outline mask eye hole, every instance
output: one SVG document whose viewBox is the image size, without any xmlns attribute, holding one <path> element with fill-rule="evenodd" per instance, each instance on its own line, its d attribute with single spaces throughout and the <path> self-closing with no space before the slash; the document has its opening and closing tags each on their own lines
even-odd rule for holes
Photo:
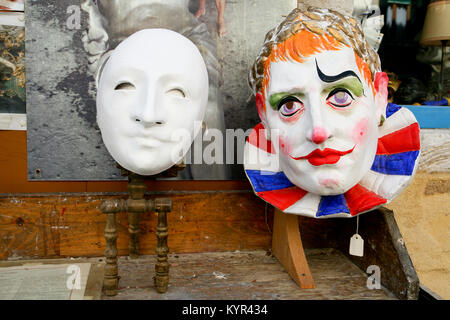
<svg viewBox="0 0 450 320">
<path fill-rule="evenodd" d="M 334 90 L 333 90 L 329 95 L 327 99 L 328 103 L 329 103 L 333 106 L 339 108 L 344 108 L 348 106 L 350 106 L 354 99 L 350 92 L 348 90 L 339 88 Z"/>
<path fill-rule="evenodd" d="M 278 109 L 279 107 L 279 112 L 282 116 L 286 117 L 290 117 L 300 112 L 304 109 L 303 103 L 300 100 L 293 96 L 290 96 L 283 98 L 279 104 Z"/>
<path fill-rule="evenodd" d="M 132 83 L 128 82 L 125 82 L 118 84 L 115 88 L 114 90 L 135 90 L 136 88 Z"/>
<path fill-rule="evenodd" d="M 178 88 L 175 88 L 168 90 L 166 93 L 169 95 L 177 97 L 185 98 L 186 96 L 185 92 L 182 89 Z"/>
</svg>

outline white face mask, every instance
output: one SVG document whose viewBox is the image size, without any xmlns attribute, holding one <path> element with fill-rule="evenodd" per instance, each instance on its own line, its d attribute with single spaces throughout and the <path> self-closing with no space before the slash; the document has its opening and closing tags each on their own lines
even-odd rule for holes
<svg viewBox="0 0 450 320">
<path fill-rule="evenodd" d="M 378 140 L 378 128 L 381 112 L 386 104 L 384 100 L 377 103 L 372 88 L 368 86 L 367 81 L 361 74 L 357 66 L 353 49 L 346 48 L 336 51 L 326 51 L 310 57 L 303 63 L 288 60 L 270 63 L 270 79 L 266 97 L 266 128 L 273 130 L 271 140 L 279 155 L 280 167 L 291 182 L 306 191 L 320 195 L 337 195 L 345 192 L 357 184 L 370 169 L 376 153 Z"/>
<path fill-rule="evenodd" d="M 162 172 L 177 163 L 183 158 L 201 127 L 208 99 L 208 76 L 206 67 L 202 57 L 196 46 L 190 40 L 175 32 L 164 29 L 146 29 L 132 35 L 117 46 L 106 63 L 99 80 L 97 99 L 97 121 L 101 131 L 104 143 L 112 157 L 124 168 L 142 175 L 152 175 Z"/>
</svg>

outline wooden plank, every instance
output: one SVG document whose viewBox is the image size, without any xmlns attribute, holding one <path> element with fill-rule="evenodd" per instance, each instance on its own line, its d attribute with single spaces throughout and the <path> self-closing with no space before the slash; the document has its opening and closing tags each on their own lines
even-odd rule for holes
<svg viewBox="0 0 450 320">
<path fill-rule="evenodd" d="M 105 246 L 104 231 L 106 219 L 99 209 L 102 199 L 126 198 L 126 195 L 79 195 L 63 196 L 0 197 L 0 259 L 34 257 L 50 258 L 72 256 L 103 256 Z M 173 210 L 168 215 L 169 234 L 168 243 L 171 252 L 233 251 L 237 250 L 270 248 L 271 236 L 265 218 L 265 203 L 249 192 L 211 192 L 207 193 L 182 193 L 170 195 L 173 201 Z M 154 213 L 146 213 L 141 216 L 140 229 L 140 242 L 141 254 L 153 254 L 156 246 L 156 217 Z M 126 213 L 117 214 L 118 232 L 118 245 L 119 255 L 128 255 L 128 221 Z"/>
<path fill-rule="evenodd" d="M 135 261 L 119 257 L 119 273 L 120 277 L 118 295 L 114 297 L 101 297 L 109 300 L 138 299 L 156 299 L 220 300 L 227 299 L 233 300 L 286 299 L 305 299 L 309 300 L 336 299 L 395 299 L 385 288 L 378 290 L 369 290 L 366 285 L 367 275 L 350 262 L 347 258 L 337 251 L 332 249 L 306 251 L 311 270 L 316 275 L 316 288 L 307 290 L 300 290 L 276 259 L 265 251 L 180 254 L 169 256 L 170 272 L 169 288 L 166 294 L 158 294 L 153 286 L 154 265 L 156 260 L 154 256 L 144 256 Z"/>
<path fill-rule="evenodd" d="M 149 192 L 180 191 L 218 191 L 225 190 L 223 191 L 238 190 L 252 190 L 248 180 L 235 181 L 209 180 L 187 180 L 183 181 L 163 180 L 157 180 L 155 181 L 145 181 Z M 87 181 L 86 192 L 126 192 L 127 181 Z M 69 184 L 73 182 L 65 182 Z"/>
</svg>

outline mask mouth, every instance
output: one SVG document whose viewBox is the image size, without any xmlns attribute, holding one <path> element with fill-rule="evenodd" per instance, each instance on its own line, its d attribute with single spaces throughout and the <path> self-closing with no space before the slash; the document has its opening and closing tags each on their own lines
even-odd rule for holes
<svg viewBox="0 0 450 320">
<path fill-rule="evenodd" d="M 160 148 L 164 145 L 168 143 L 169 142 L 163 141 L 151 135 L 140 135 L 142 136 L 135 137 L 137 145 L 147 148 L 152 148 L 150 149 L 156 148 Z"/>
<path fill-rule="evenodd" d="M 170 132 L 161 126 L 152 126 L 154 127 L 142 128 L 134 132 L 136 133 L 131 137 L 134 139 L 140 144 L 146 145 L 149 144 L 151 145 L 157 142 L 161 145 L 171 145 L 175 144 L 186 143 L 187 139 L 193 135 L 189 132 L 184 130 L 180 131 Z M 189 143 L 190 143 L 194 140 L 191 139 Z M 150 143 L 146 142 L 150 140 Z"/>
<path fill-rule="evenodd" d="M 155 127 L 157 128 L 148 128 L 143 130 L 139 130 L 136 134 L 136 138 L 139 139 L 147 139 L 152 140 L 159 141 L 163 143 L 168 143 L 173 141 L 165 138 L 165 135 L 161 128 Z"/>
<path fill-rule="evenodd" d="M 335 164 L 339 161 L 341 157 L 346 155 L 352 153 L 356 146 L 356 144 L 353 148 L 345 151 L 341 151 L 329 148 L 323 149 L 325 150 L 316 149 L 309 154 L 305 156 L 298 157 L 294 157 L 290 155 L 291 158 L 295 160 L 307 160 L 311 165 L 315 166 L 319 166 L 329 164 Z"/>
</svg>

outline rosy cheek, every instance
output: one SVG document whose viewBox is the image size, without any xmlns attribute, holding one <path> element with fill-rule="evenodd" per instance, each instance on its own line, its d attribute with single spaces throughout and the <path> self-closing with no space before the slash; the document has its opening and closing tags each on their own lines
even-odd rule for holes
<svg viewBox="0 0 450 320">
<path fill-rule="evenodd" d="M 283 154 L 288 155 L 290 155 L 292 151 L 292 148 L 289 142 L 287 137 L 285 136 L 279 136 L 279 142 L 280 150 Z"/>
<path fill-rule="evenodd" d="M 368 119 L 366 118 L 364 118 L 357 122 L 357 123 L 353 129 L 352 135 L 353 141 L 354 139 L 355 144 L 360 144 L 365 141 L 366 135 L 367 135 L 368 125 Z"/>
</svg>

